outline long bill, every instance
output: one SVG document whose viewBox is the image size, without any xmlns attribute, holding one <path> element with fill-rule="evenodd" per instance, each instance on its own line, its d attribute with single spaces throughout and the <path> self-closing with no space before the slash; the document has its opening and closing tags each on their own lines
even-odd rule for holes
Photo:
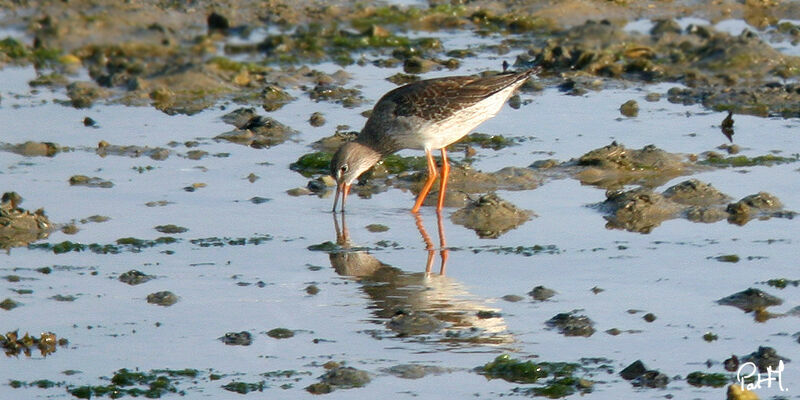
<svg viewBox="0 0 800 400">
<path fill-rule="evenodd" d="M 332 212 L 336 212 L 336 210 L 340 195 L 341 193 L 342 204 L 341 208 L 341 212 L 345 211 L 346 198 L 349 193 L 352 184 L 348 184 L 343 182 L 341 183 L 337 183 L 337 187 Z"/>
</svg>

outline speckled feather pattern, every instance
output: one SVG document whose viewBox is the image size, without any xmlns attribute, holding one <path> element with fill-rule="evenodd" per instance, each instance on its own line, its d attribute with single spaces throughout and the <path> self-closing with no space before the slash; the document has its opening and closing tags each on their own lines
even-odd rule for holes
<svg viewBox="0 0 800 400">
<path fill-rule="evenodd" d="M 439 78 L 419 81 L 394 89 L 383 96 L 374 107 L 371 115 L 357 140 L 384 155 L 390 154 L 404 148 L 417 149 L 436 149 L 444 147 L 456 141 L 467 134 L 481 123 L 497 114 L 508 98 L 535 70 L 528 70 L 516 73 L 505 73 L 488 77 L 462 76 Z"/>
</svg>

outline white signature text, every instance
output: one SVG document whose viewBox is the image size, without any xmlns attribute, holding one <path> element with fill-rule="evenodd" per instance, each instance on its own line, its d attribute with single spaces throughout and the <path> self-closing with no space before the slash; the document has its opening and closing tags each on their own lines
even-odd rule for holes
<svg viewBox="0 0 800 400">
<path fill-rule="evenodd" d="M 782 384 L 782 373 L 784 370 L 784 364 L 782 360 L 780 360 L 776 369 L 774 370 L 769 365 L 767 368 L 767 372 L 764 374 L 758 372 L 758 368 L 754 362 L 748 362 L 740 365 L 737 371 L 737 380 L 740 384 L 742 389 L 750 390 L 761 389 L 763 384 L 765 384 L 766 388 L 771 388 L 773 383 L 776 383 L 780 391 L 788 391 L 788 388 L 784 388 Z M 754 378 L 750 383 L 745 383 L 745 379 Z M 742 374 L 748 372 L 746 375 Z"/>
</svg>

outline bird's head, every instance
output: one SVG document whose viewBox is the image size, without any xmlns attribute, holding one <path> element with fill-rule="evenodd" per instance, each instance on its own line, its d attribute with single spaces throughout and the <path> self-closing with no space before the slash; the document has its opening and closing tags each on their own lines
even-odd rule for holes
<svg viewBox="0 0 800 400">
<path fill-rule="evenodd" d="M 352 184 L 359 176 L 370 168 L 379 161 L 381 156 L 378 152 L 367 146 L 357 142 L 348 142 L 341 146 L 332 158 L 330 166 L 331 170 L 331 174 L 337 183 L 337 189 L 333 209 L 335 212 L 341 193 L 342 203 L 342 211 L 344 211 L 346 198 L 349 193 Z"/>
</svg>

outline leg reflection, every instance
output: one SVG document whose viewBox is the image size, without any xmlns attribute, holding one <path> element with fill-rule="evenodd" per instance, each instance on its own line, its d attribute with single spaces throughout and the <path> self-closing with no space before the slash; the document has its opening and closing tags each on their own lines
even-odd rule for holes
<svg viewBox="0 0 800 400">
<path fill-rule="evenodd" d="M 414 213 L 416 225 L 426 245 L 426 251 L 428 252 L 428 256 L 426 264 L 426 274 L 430 274 L 432 271 L 432 267 L 436 249 L 431 239 L 424 226 L 421 215 L 418 213 Z M 446 263 L 449 256 L 449 249 L 447 249 L 442 213 L 441 211 L 437 211 L 437 222 L 439 234 L 439 240 L 440 244 L 439 248 L 439 252 L 441 259 L 440 275 L 444 275 L 446 270 Z"/>
</svg>

